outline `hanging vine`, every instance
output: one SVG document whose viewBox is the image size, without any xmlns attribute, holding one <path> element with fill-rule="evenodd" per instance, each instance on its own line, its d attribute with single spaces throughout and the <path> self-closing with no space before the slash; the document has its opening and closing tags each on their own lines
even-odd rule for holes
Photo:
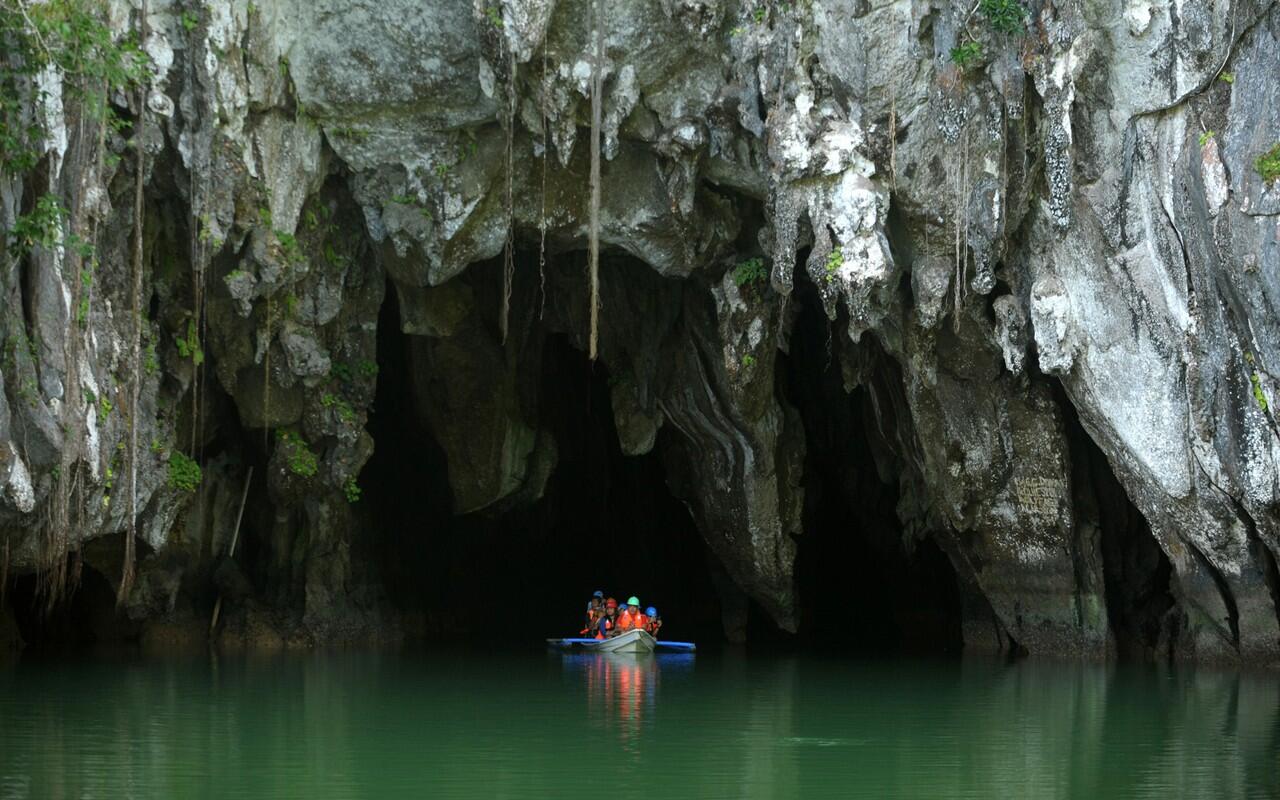
<svg viewBox="0 0 1280 800">
<path fill-rule="evenodd" d="M 588 253 L 590 312 L 589 345 L 589 359 L 595 361 L 598 354 L 599 302 L 599 218 L 600 196 L 600 132 L 602 117 L 602 69 L 604 54 L 602 0 L 593 0 L 594 39 L 595 44 L 591 75 L 590 191 Z"/>
<path fill-rule="evenodd" d="M 539 291 L 540 301 L 538 319 L 543 319 L 546 298 L 545 281 L 547 218 L 547 188 L 548 166 L 551 144 L 548 137 L 548 123 L 547 106 L 549 91 L 548 60 L 546 36 L 544 33 L 542 52 L 542 69 L 540 107 L 540 134 L 542 142 L 541 192 L 540 196 L 541 206 L 539 227 L 540 235 L 538 263 L 539 267 Z"/>
<path fill-rule="evenodd" d="M 141 299 L 143 290 L 143 209 L 146 154 L 144 144 L 143 123 L 148 91 L 148 81 L 139 81 L 134 136 L 136 157 L 133 212 L 134 240 L 132 263 L 132 283 L 131 300 L 132 330 L 130 376 L 131 380 L 131 393 L 128 411 L 129 428 L 127 450 L 129 463 L 128 514 L 121 579 L 117 595 L 117 604 L 123 604 L 131 590 L 135 578 L 136 538 L 137 533 L 138 409 L 140 404 L 142 376 L 141 337 L 143 319 Z M 148 34 L 148 0 L 142 0 L 139 29 L 141 38 L 144 42 Z"/>
<path fill-rule="evenodd" d="M 955 190 L 954 224 L 955 228 L 954 305 L 953 330 L 959 333 L 960 323 L 960 314 L 964 298 L 964 284 L 967 270 L 968 252 L 967 238 L 969 219 L 969 205 L 968 201 L 969 183 L 969 129 L 966 125 L 962 132 L 962 156 L 960 168 L 957 173 L 957 184 Z"/>
<path fill-rule="evenodd" d="M 58 412 L 65 442 L 53 472 L 54 492 L 43 526 L 38 564 L 37 593 L 47 614 L 64 596 L 78 569 L 68 575 L 68 554 L 84 526 L 84 451 L 89 415 L 96 411 L 81 385 L 81 347 L 91 345 L 88 327 L 96 228 L 85 238 L 87 210 L 83 201 L 92 181 L 101 180 L 106 128 L 121 130 L 129 125 L 115 115 L 108 99 L 113 90 L 127 91 L 143 82 L 148 60 L 129 36 L 118 42 L 108 23 L 108 7 L 102 0 L 8 0 L 0 5 L 0 38 L 5 47 L 0 72 L 0 173 L 26 180 L 42 177 L 47 183 L 43 191 L 5 233 L 5 245 L 13 264 L 43 255 L 66 282 L 72 315 L 62 341 L 63 399 Z M 57 132 L 46 128 L 40 112 L 75 121 L 67 158 L 44 144 Z M 41 82 L 54 81 L 62 93 L 59 107 Z M 24 331 L 34 368 L 39 369 L 38 347 L 31 346 L 32 331 Z M 81 500 L 74 525 L 69 512 L 73 493 Z M 36 171 L 46 160 L 48 169 Z"/>
<path fill-rule="evenodd" d="M 514 239 L 515 223 L 513 207 L 513 158 L 516 104 L 516 62 L 514 52 L 509 46 L 504 46 L 507 62 L 507 84 L 506 91 L 508 104 L 506 122 L 505 159 L 505 195 L 507 232 L 504 247 L 504 259 L 500 325 L 502 342 L 505 343 L 508 335 L 510 306 L 514 277 Z"/>
</svg>

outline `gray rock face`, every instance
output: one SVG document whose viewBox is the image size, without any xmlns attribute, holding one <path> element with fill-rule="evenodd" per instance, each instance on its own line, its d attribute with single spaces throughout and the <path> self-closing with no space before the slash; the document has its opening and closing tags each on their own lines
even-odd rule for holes
<svg viewBox="0 0 1280 800">
<path fill-rule="evenodd" d="M 782 362 L 804 286 L 838 328 L 846 390 L 868 383 L 855 354 L 873 346 L 896 364 L 892 413 L 901 452 L 876 466 L 900 491 L 904 539 L 935 539 L 955 567 L 968 647 L 1103 656 L 1136 635 L 1142 647 L 1186 657 L 1274 662 L 1280 657 L 1280 429 L 1274 411 L 1280 360 L 1280 180 L 1264 180 L 1254 161 L 1280 140 L 1280 4 L 1259 0 L 1179 7 L 1122 2 L 1027 5 L 1024 35 L 1003 35 L 966 7 L 935 3 L 760 5 L 724 1 L 503 0 L 499 3 L 206 0 L 188 8 L 152 3 L 146 47 L 155 67 L 137 133 L 145 151 L 143 348 L 131 346 L 132 188 L 140 167 L 132 142 L 110 135 L 101 161 L 56 73 L 42 77 L 55 100 L 41 109 L 43 170 L 0 180 L 0 229 L 7 231 L 49 190 L 75 210 L 62 234 L 94 231 L 99 265 L 86 295 L 74 247 L 37 247 L 0 275 L 0 542 L 15 573 L 61 571 L 67 552 L 128 528 L 127 475 L 136 475 L 137 528 L 152 550 L 125 607 L 138 619 L 180 618 L 170 586 L 212 585 L 244 463 L 206 464 L 200 501 L 171 479 L 176 456 L 233 439 L 261 454 L 270 508 L 259 508 L 276 590 L 238 602 L 243 640 L 275 618 L 272 641 L 351 639 L 386 633 L 375 578 L 363 567 L 345 494 L 376 446 L 364 429 L 378 369 L 410 369 L 414 412 L 443 449 L 455 513 L 501 512 L 537 501 L 561 454 L 540 424 L 539 357 L 546 337 L 560 334 L 585 351 L 588 296 L 580 278 L 518 259 L 513 295 L 489 267 L 509 247 L 568 260 L 587 246 L 591 78 L 601 73 L 601 359 L 612 375 L 611 407 L 623 453 L 645 454 L 661 443 L 671 489 L 686 502 L 710 551 L 734 638 L 744 635 L 748 597 L 785 630 L 801 627 L 794 563 L 804 540 L 804 422 L 781 388 Z M 411 343 L 405 366 L 377 364 L 377 331 L 388 285 Z M 1120 524 L 1115 498 L 1096 489 L 1099 471 L 1111 472 L 1145 525 Z M 1136 599 L 1168 562 L 1170 603 Z M 113 0 L 111 22 L 119 32 L 138 25 L 136 3 Z M 493 320 L 495 286 L 512 309 L 508 328 Z M 970 63 L 953 63 L 953 47 L 980 45 Z M 596 59 L 593 7 L 602 21 L 603 59 Z M 1075 420 L 1106 463 L 1082 451 Z"/>
</svg>

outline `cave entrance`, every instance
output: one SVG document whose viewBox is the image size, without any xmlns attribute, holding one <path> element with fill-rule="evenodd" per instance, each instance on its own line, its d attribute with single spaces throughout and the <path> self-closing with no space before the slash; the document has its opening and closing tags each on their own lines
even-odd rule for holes
<svg viewBox="0 0 1280 800">
<path fill-rule="evenodd" d="M 1073 492 L 1079 525 L 1095 525 L 1100 533 L 1107 614 L 1117 654 L 1120 659 L 1147 661 L 1172 659 L 1181 619 L 1171 585 L 1173 571 L 1171 563 L 1155 539 L 1144 516 L 1134 505 L 1115 474 L 1102 450 L 1084 429 L 1077 412 L 1060 383 L 1054 382 L 1055 394 L 1063 414 L 1073 470 Z"/>
<path fill-rule="evenodd" d="M 661 611 L 670 638 L 720 638 L 719 605 L 702 541 L 687 507 L 668 490 L 660 455 L 663 439 L 646 455 L 626 456 L 621 451 L 610 405 L 610 374 L 602 361 L 593 364 L 562 335 L 542 331 L 536 406 L 536 424 L 554 438 L 557 459 L 540 499 L 504 507 L 502 502 L 478 511 L 455 515 L 446 457 L 437 437 L 415 409 L 409 363 L 410 336 L 401 332 L 396 292 L 389 289 L 379 324 L 377 394 L 368 427 L 376 448 L 361 477 L 370 540 L 390 603 L 402 614 L 407 634 L 427 638 L 488 636 L 521 619 L 521 639 L 576 635 L 591 591 L 599 588 L 622 601 L 633 594 Z"/>
<path fill-rule="evenodd" d="M 48 610 L 40 585 L 41 575 L 28 573 L 12 579 L 6 599 L 23 642 L 30 648 L 59 651 L 95 646 L 135 642 L 139 635 L 139 626 L 116 612 L 116 589 L 99 567 L 118 571 L 123 545 L 123 536 L 109 536 L 90 541 L 85 547 L 91 553 L 77 552 L 67 556 L 68 584 L 59 602 Z"/>
<path fill-rule="evenodd" d="M 801 281 L 792 297 L 798 309 L 788 354 L 779 370 L 785 393 L 802 416 L 806 440 L 804 533 L 799 540 L 796 569 L 801 611 L 800 639 L 808 646 L 865 652 L 956 653 L 962 647 L 960 593 L 952 564 L 931 537 L 907 538 L 898 514 L 902 451 L 914 437 L 905 416 L 900 374 L 869 334 L 856 347 L 847 340 L 843 308 L 839 320 L 828 322 L 813 284 Z M 845 371 L 861 374 L 861 384 L 851 392 L 844 391 Z"/>
</svg>

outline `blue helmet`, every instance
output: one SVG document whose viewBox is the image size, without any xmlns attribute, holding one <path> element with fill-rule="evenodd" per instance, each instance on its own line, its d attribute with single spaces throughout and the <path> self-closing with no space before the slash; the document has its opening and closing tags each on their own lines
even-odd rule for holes
<svg viewBox="0 0 1280 800">
<path fill-rule="evenodd" d="M 604 594 L 602 590 L 598 590 L 593 593 L 593 598 L 597 598 L 604 599 Z"/>
<path fill-rule="evenodd" d="M 658 616 L 657 608 L 651 606 L 646 609 L 646 616 L 653 617 Z"/>
</svg>

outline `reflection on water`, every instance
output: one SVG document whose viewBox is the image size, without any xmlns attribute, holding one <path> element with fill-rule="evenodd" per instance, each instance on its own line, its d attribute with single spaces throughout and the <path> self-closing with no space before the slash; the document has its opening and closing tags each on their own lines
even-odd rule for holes
<svg viewBox="0 0 1280 800">
<path fill-rule="evenodd" d="M 1280 796 L 1280 684 L 1275 674 L 1121 668 L 1100 665 L 874 662 L 700 654 L 695 656 L 450 654 L 336 654 L 237 659 L 26 661 L 0 668 L 0 798 L 161 797 L 777 797 L 1189 797 L 1244 798 Z"/>
</svg>

